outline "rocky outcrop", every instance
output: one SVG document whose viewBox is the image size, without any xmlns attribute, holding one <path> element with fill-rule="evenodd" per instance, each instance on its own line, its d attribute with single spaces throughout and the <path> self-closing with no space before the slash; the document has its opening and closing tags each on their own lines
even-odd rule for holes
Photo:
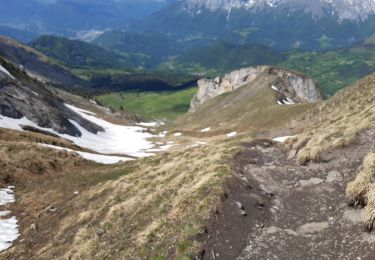
<svg viewBox="0 0 375 260">
<path fill-rule="evenodd" d="M 295 103 L 303 103 L 316 102 L 322 100 L 322 95 L 320 90 L 316 82 L 312 79 L 308 77 L 303 74 L 297 72 L 279 68 L 270 68 L 268 72 L 269 74 L 277 77 L 277 78 L 274 84 L 274 87 L 279 93 L 280 98 L 286 98 L 291 100 Z"/>
<path fill-rule="evenodd" d="M 30 78 L 27 74 L 12 64 L 0 58 L 0 65 L 5 72 L 0 73 L 0 115 L 16 119 L 20 119 L 25 117 L 33 122 L 40 127 L 53 129 L 55 131 L 62 134 L 68 134 L 74 136 L 81 136 L 81 132 L 72 124 L 71 120 L 76 122 L 90 132 L 95 133 L 99 131 L 103 131 L 102 127 L 96 125 L 80 116 L 65 106 L 64 102 L 60 99 L 49 89 L 39 82 Z"/>
<path fill-rule="evenodd" d="M 316 82 L 302 74 L 292 71 L 284 69 L 265 66 L 259 66 L 257 67 L 251 67 L 237 70 L 225 75 L 224 77 L 218 77 L 214 79 L 202 79 L 198 81 L 198 92 L 191 101 L 190 112 L 195 111 L 197 107 L 206 101 L 225 93 L 230 92 L 251 83 L 261 76 L 274 77 L 274 84 L 269 87 L 273 88 L 278 99 L 279 104 L 283 104 L 284 101 L 291 103 L 298 103 L 315 102 L 322 99 L 322 95 Z"/>
</svg>

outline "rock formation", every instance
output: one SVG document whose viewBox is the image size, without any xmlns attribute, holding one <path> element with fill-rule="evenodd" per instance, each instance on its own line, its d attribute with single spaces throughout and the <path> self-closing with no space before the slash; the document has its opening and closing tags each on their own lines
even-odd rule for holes
<svg viewBox="0 0 375 260">
<path fill-rule="evenodd" d="M 190 108 L 191 113 L 200 105 L 206 101 L 222 94 L 233 91 L 252 82 L 260 76 L 265 74 L 270 77 L 274 77 L 274 84 L 271 86 L 274 90 L 281 104 L 283 100 L 287 100 L 291 103 L 299 103 L 314 102 L 322 100 L 322 95 L 316 82 L 302 74 L 290 70 L 265 66 L 260 66 L 256 67 L 251 67 L 237 70 L 225 75 L 224 77 L 218 77 L 214 79 L 202 79 L 198 81 L 198 91 L 192 100 Z"/>
</svg>

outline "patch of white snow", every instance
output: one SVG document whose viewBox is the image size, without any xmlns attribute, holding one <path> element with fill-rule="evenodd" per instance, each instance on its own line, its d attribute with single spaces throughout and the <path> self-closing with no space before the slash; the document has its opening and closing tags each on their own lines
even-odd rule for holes
<svg viewBox="0 0 375 260">
<path fill-rule="evenodd" d="M 202 129 L 201 132 L 209 132 L 211 129 L 211 127 L 207 127 L 209 128 Z"/>
<path fill-rule="evenodd" d="M 79 154 L 82 158 L 102 164 L 115 164 L 121 162 L 129 161 L 134 159 L 126 157 L 114 156 L 95 154 L 86 152 L 76 151 L 68 148 L 51 145 L 45 144 L 38 144 L 52 149 L 60 150 L 64 150 L 69 152 L 73 152 Z"/>
<path fill-rule="evenodd" d="M 7 69 L 0 64 L 0 71 L 4 73 L 10 77 L 14 80 L 15 79 L 10 73 Z"/>
<path fill-rule="evenodd" d="M 11 247 L 12 246 L 12 242 L 18 238 L 19 236 L 19 230 L 16 217 L 12 217 L 8 219 L 2 219 L 0 218 L 0 252 L 5 250 Z M 0 205 L 3 206 L 7 204 L 15 202 L 15 197 L 12 189 L 15 187 L 11 186 L 8 186 L 10 187 L 4 189 L 0 189 Z M 0 211 L 0 217 L 5 217 L 6 216 L 10 214 L 10 211 Z"/>
<path fill-rule="evenodd" d="M 272 139 L 273 141 L 283 143 L 289 139 L 297 137 L 295 136 L 285 136 L 283 137 L 279 137 Z"/>
<path fill-rule="evenodd" d="M 230 132 L 232 133 L 229 133 L 228 132 L 227 137 L 231 138 L 229 137 L 235 137 L 237 134 L 237 132 Z"/>
</svg>

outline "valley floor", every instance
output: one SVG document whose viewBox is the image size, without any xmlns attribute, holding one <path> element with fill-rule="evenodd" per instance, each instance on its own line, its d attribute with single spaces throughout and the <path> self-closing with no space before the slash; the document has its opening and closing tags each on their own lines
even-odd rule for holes
<svg viewBox="0 0 375 260">
<path fill-rule="evenodd" d="M 322 157 L 324 163 L 311 163 L 306 166 L 297 165 L 294 161 L 286 159 L 289 155 L 276 144 L 266 140 L 260 140 L 244 144 L 244 149 L 234 157 L 233 162 L 235 171 L 233 176 L 226 186 L 225 196 L 217 206 L 206 229 L 205 242 L 202 252 L 203 259 L 363 259 L 374 259 L 375 251 L 375 234 L 365 232 L 362 228 L 361 210 L 350 208 L 346 202 L 345 191 L 347 183 L 353 180 L 361 166 L 364 158 L 367 154 L 375 149 L 375 130 L 371 129 L 360 134 L 354 143 L 344 148 L 325 153 Z"/>
</svg>

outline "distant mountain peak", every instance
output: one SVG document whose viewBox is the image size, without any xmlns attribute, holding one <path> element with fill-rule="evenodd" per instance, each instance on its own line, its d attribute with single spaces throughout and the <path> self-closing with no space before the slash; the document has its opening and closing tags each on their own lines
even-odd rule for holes
<svg viewBox="0 0 375 260">
<path fill-rule="evenodd" d="M 363 0 L 359 1 L 347 0 L 184 0 L 183 8 L 192 11 L 198 9 L 207 9 L 214 12 L 217 11 L 230 11 L 233 9 L 246 9 L 250 11 L 253 11 L 261 9 L 274 8 L 279 8 L 288 7 L 293 9 L 298 8 L 302 8 L 308 13 L 319 16 L 323 12 L 330 11 L 332 15 L 337 15 L 339 20 L 362 20 L 367 19 L 368 15 L 375 14 L 375 0 Z"/>
</svg>

